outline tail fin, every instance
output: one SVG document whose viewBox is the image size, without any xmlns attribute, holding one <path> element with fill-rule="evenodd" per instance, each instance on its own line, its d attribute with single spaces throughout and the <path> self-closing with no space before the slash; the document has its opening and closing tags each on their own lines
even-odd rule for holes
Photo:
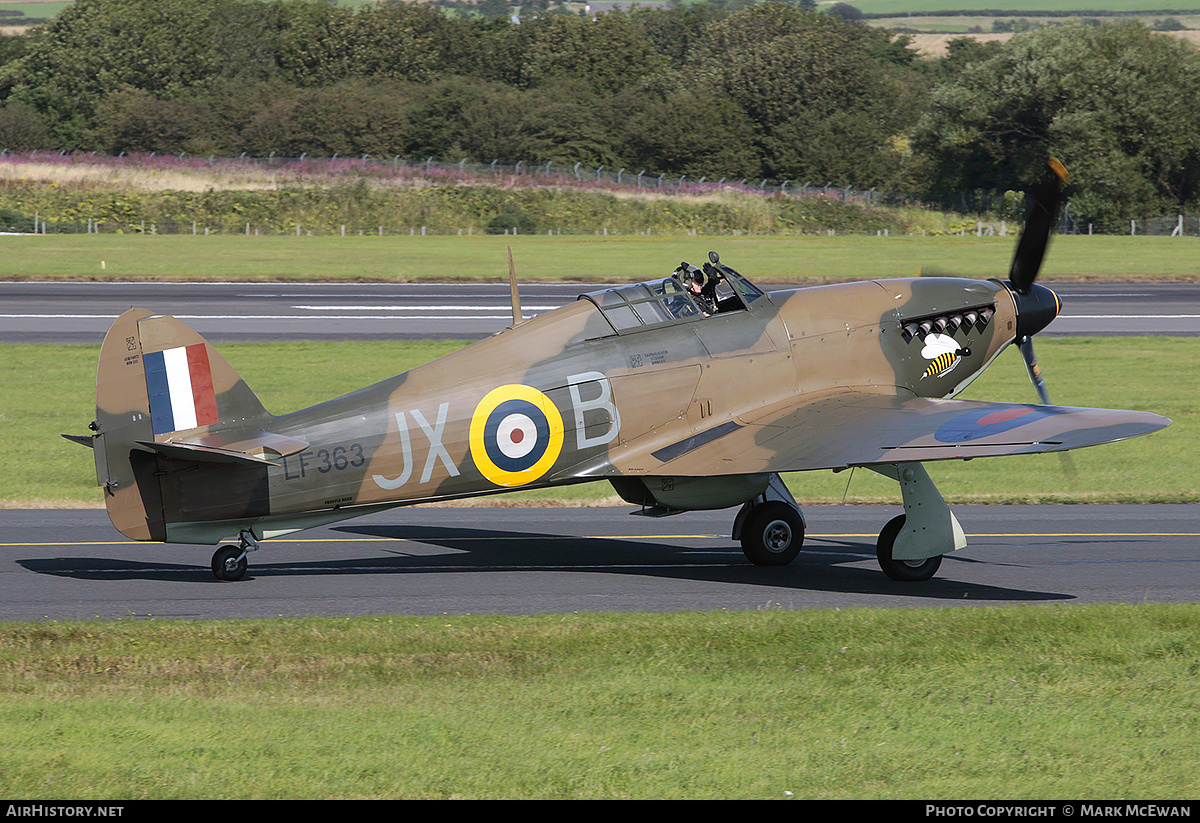
<svg viewBox="0 0 1200 823">
<path fill-rule="evenodd" d="M 245 441 L 245 431 L 259 432 L 269 416 L 257 398 L 227 361 L 195 331 L 177 319 L 134 308 L 121 315 L 110 327 L 102 346 L 97 369 L 95 434 L 93 438 L 98 482 L 106 488 L 105 502 L 112 522 L 127 537 L 142 540 L 166 540 L 166 524 L 159 457 L 183 449 L 193 460 L 206 459 L 195 454 L 222 454 L 229 439 Z M 236 448 L 232 453 L 250 461 L 254 457 Z"/>
</svg>

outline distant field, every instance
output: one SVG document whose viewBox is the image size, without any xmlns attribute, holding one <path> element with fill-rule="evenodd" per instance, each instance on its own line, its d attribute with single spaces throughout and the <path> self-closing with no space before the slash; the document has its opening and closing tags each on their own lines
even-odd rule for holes
<svg viewBox="0 0 1200 823">
<path fill-rule="evenodd" d="M 1195 10 L 1199 5 L 1192 0 L 1090 0 L 1053 0 L 1046 2 L 1039 0 L 853 0 L 853 5 L 864 13 L 902 16 L 910 13 L 944 11 L 958 11 L 998 9 L 1006 11 L 1023 12 L 1072 11 L 1105 11 L 1156 14 L 1162 14 L 1165 10 L 1178 9 L 1182 11 Z"/>
<path fill-rule="evenodd" d="M 925 30 L 932 29 L 943 29 L 947 32 L 943 34 L 920 33 L 912 36 L 912 46 L 930 57 L 940 57 L 946 53 L 948 41 L 957 38 L 968 37 L 981 42 L 1005 42 L 1015 35 L 1008 33 L 990 33 L 990 22 L 982 24 L 985 33 L 968 33 L 967 29 L 974 25 L 981 25 L 977 22 L 966 22 L 964 18 L 957 22 L 947 22 L 934 19 L 923 19 L 912 23 L 913 27 Z M 1200 30 L 1162 32 L 1162 34 L 1186 40 L 1196 46 L 1200 47 Z M 894 20 L 874 21 L 876 25 L 887 27 L 900 25 Z"/>
<path fill-rule="evenodd" d="M 17 11 L 25 18 L 52 18 L 72 3 L 61 0 L 27 0 L 23 2 L 0 2 L 0 11 L 6 12 Z M 0 18 L 0 25 L 8 21 L 4 18 Z"/>
<path fill-rule="evenodd" d="M 867 14 L 888 15 L 868 21 L 870 25 L 887 28 L 908 28 L 922 32 L 913 36 L 913 46 L 931 58 L 945 55 L 947 42 L 954 37 L 969 36 L 982 42 L 1006 41 L 1012 37 L 1012 33 L 992 33 L 995 20 L 1012 19 L 1037 12 L 1037 23 L 1055 24 L 1078 18 L 1078 14 L 1061 17 L 1041 16 L 1049 12 L 1122 12 L 1135 15 L 1149 22 L 1159 18 L 1174 17 L 1188 30 L 1163 32 L 1186 40 L 1200 47 L 1200 2 L 1185 0 L 1173 3 L 1154 0 L 1108 0 L 1102 3 L 1091 0 L 1055 0 L 1050 4 L 1034 0 L 917 0 L 850 0 L 856 8 Z M 973 15 L 968 12 L 1000 10 L 1004 15 Z M 944 17 L 930 13 L 947 12 Z"/>
</svg>

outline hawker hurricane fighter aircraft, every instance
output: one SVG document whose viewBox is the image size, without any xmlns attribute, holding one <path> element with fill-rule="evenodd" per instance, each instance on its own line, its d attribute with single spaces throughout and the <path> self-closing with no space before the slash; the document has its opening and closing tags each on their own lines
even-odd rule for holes
<svg viewBox="0 0 1200 823">
<path fill-rule="evenodd" d="M 131 539 L 217 545 L 211 569 L 222 580 L 239 580 L 258 541 L 396 506 L 591 481 L 606 481 L 642 515 L 738 507 L 731 534 L 755 565 L 787 565 L 801 549 L 806 523 L 779 473 L 866 467 L 898 481 L 905 511 L 881 529 L 876 553 L 884 573 L 900 581 L 932 577 L 944 554 L 965 546 L 963 531 L 921 464 L 928 461 L 1063 451 L 1144 435 L 1170 423 L 1156 414 L 1049 405 L 952 400 L 1010 344 L 1017 343 L 1040 387 L 1030 339 L 1059 314 L 1059 297 L 1034 282 L 1057 210 L 1065 170 L 1055 161 L 1030 213 L 1007 281 L 928 277 L 848 283 L 766 293 L 712 254 L 702 267 L 682 264 L 673 276 L 585 293 L 572 303 L 528 320 L 521 317 L 514 284 L 514 325 L 448 356 L 352 393 L 287 415 L 269 414 L 231 366 L 200 335 L 175 318 L 135 308 L 115 319 L 99 354 L 94 434 L 71 438 L 93 447 L 98 478 L 113 525 Z"/>
</svg>

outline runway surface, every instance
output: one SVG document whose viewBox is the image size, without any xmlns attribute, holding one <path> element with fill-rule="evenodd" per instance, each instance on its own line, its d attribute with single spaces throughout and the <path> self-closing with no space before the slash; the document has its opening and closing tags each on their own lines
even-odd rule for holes
<svg viewBox="0 0 1200 823">
<path fill-rule="evenodd" d="M 603 611 L 732 610 L 1102 603 L 1189 602 L 1200 600 L 1200 505 L 1084 505 L 1076 506 L 960 506 L 954 508 L 968 535 L 968 548 L 947 557 L 933 581 L 899 584 L 884 577 L 874 559 L 875 534 L 899 508 L 872 506 L 807 506 L 808 536 L 800 559 L 784 568 L 750 566 L 728 534 L 733 511 L 687 514 L 658 520 L 628 516 L 629 508 L 403 508 L 271 541 L 251 556 L 248 576 L 237 583 L 218 583 L 207 566 L 214 547 L 133 543 L 112 529 L 103 510 L 0 510 L 0 620 L 227 618 L 324 615 L 548 614 Z"/>
<path fill-rule="evenodd" d="M 276 340 L 480 339 L 503 329 L 512 322 L 508 284 L 355 284 L 2 282 L 0 286 L 0 342 L 100 344 L 111 321 L 132 305 L 179 317 L 213 342 Z M 1053 286 L 1064 300 L 1063 312 L 1042 336 L 1083 335 L 1159 335 L 1192 336 L 1200 334 L 1200 284 L 1062 284 Z M 605 284 L 531 284 L 520 286 L 523 313 L 529 317 L 575 300 L 580 293 L 603 288 Z"/>
</svg>

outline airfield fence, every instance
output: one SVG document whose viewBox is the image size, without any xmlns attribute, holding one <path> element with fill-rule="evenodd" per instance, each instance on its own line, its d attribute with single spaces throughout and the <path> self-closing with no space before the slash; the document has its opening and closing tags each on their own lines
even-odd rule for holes
<svg viewBox="0 0 1200 823">
<path fill-rule="evenodd" d="M 644 170 L 589 168 L 582 165 L 482 163 L 371 157 L 322 157 L 242 154 L 236 157 L 141 154 L 100 155 L 63 152 L 34 152 L 21 156 L 0 149 L 0 162 L 52 162 L 74 165 L 131 166 L 152 171 L 211 171 L 235 175 L 250 175 L 264 168 L 284 170 L 310 185 L 323 179 L 374 178 L 400 185 L 415 181 L 438 184 L 525 186 L 568 186 L 600 190 L 622 190 L 701 195 L 731 190 L 782 198 L 825 198 L 866 206 L 913 206 L 965 214 L 1008 214 L 1011 219 L 997 223 L 964 224 L 955 234 L 984 236 L 995 232 L 995 225 L 1019 224 L 1027 206 L 1020 194 L 981 190 L 919 194 L 863 188 L 827 182 L 699 177 L 691 180 L 687 175 L 649 174 Z M 507 233 L 542 234 L 630 234 L 601 225 L 588 230 L 556 228 L 525 229 L 515 226 L 466 225 L 462 227 L 302 224 L 279 226 L 240 220 L 212 221 L 165 221 L 137 217 L 122 219 L 47 220 L 40 215 L 4 215 L 0 209 L 0 232 L 41 233 L 239 234 L 254 235 L 398 235 Z M 1200 236 L 1200 216 L 1185 213 L 1103 223 L 1075 221 L 1068 202 L 1057 231 L 1072 234 L 1128 234 L 1138 236 Z M 856 234 L 887 234 L 886 230 L 842 232 Z M 733 229 L 722 233 L 737 235 L 750 232 Z"/>
<path fill-rule="evenodd" d="M 649 229 L 635 232 L 614 230 L 604 227 L 590 231 L 558 228 L 523 230 L 516 227 L 496 230 L 475 226 L 435 229 L 426 226 L 400 227 L 340 225 L 331 228 L 324 225 L 309 227 L 299 224 L 286 228 L 265 224 L 236 222 L 136 221 L 48 221 L 36 216 L 26 221 L 15 221 L 9 225 L 0 224 L 0 234 L 78 234 L 213 235 L 280 236 L 440 236 L 455 235 L 467 237 L 489 234 L 557 236 L 620 236 L 657 234 Z M 1200 236 L 1200 218 L 1177 215 L 1148 218 L 1105 225 L 1075 225 L 1065 221 L 1057 230 L 1059 234 L 1154 236 Z M 684 232 L 693 236 L 719 234 L 738 236 L 868 235 L 889 236 L 889 230 L 821 230 L 817 232 L 786 229 L 753 232 L 735 229 L 721 232 L 691 230 Z M 954 231 L 957 236 L 1015 236 L 1020 228 L 1019 222 L 1008 223 L 1007 230 L 1000 230 L 995 223 L 978 222 Z"/>
</svg>

